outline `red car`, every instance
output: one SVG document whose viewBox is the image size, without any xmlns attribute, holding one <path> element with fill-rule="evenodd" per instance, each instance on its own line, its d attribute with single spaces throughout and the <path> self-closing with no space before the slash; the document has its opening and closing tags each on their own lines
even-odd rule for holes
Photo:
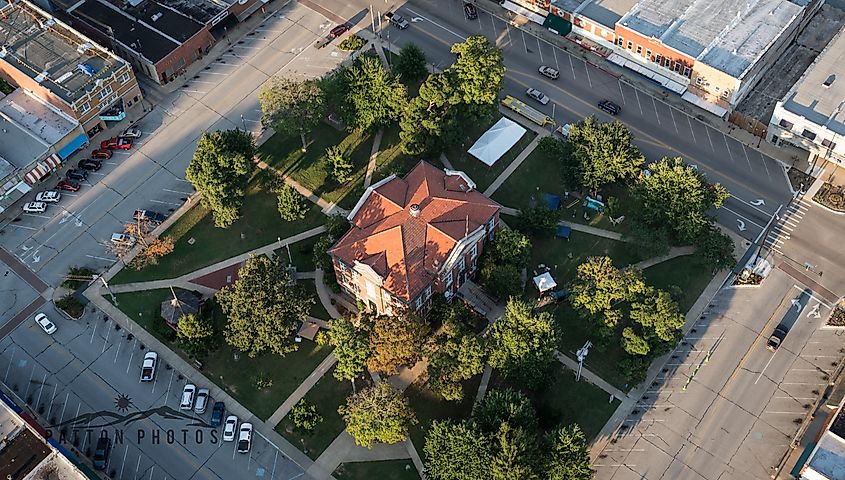
<svg viewBox="0 0 845 480">
<path fill-rule="evenodd" d="M 110 150 L 106 149 L 97 149 L 91 152 L 91 158 L 96 159 L 110 159 L 113 155 L 113 154 Z"/>
<path fill-rule="evenodd" d="M 107 140 L 103 140 L 101 143 L 101 149 L 106 149 L 113 150 L 118 149 L 127 150 L 131 148 L 132 144 L 132 140 L 128 138 L 120 137 L 113 137 Z"/>
<path fill-rule="evenodd" d="M 329 36 L 330 40 L 338 37 L 350 29 L 349 28 L 348 26 L 344 24 L 345 25 L 339 25 L 335 27 L 330 31 Z"/>
<path fill-rule="evenodd" d="M 63 180 L 58 183 L 56 187 L 57 190 L 61 190 L 75 192 L 80 190 L 80 183 L 76 181 L 68 180 Z"/>
</svg>

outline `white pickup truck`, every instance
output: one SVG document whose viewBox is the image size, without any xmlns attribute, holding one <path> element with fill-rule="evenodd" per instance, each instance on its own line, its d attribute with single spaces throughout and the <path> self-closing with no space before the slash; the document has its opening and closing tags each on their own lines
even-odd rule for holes
<svg viewBox="0 0 845 480">
<path fill-rule="evenodd" d="M 404 29 L 408 28 L 410 24 L 405 18 L 400 15 L 396 13 L 391 12 L 387 12 L 384 16 L 386 20 L 387 20 L 391 23 L 396 26 L 400 29 Z"/>
</svg>

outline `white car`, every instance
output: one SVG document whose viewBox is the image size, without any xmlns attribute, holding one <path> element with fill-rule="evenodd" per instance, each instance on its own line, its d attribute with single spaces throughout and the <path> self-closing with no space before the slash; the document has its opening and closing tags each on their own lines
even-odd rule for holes
<svg viewBox="0 0 845 480">
<path fill-rule="evenodd" d="M 562 136 L 564 138 L 568 138 L 568 136 L 570 128 L 570 124 L 564 124 L 555 129 L 555 132 Z"/>
<path fill-rule="evenodd" d="M 196 392 L 196 386 L 190 383 L 185 385 L 182 396 L 180 406 L 180 410 L 192 410 L 194 403 L 194 399 Z"/>
<path fill-rule="evenodd" d="M 559 71 L 549 66 L 542 65 L 544 66 L 540 66 L 538 70 L 540 74 L 547 77 L 551 79 L 557 79 L 559 76 Z"/>
<path fill-rule="evenodd" d="M 42 213 L 46 211 L 47 205 L 46 203 L 38 201 L 34 202 L 29 202 L 23 205 L 23 211 L 27 213 Z"/>
<path fill-rule="evenodd" d="M 227 442 L 234 441 L 238 423 L 238 418 L 234 415 L 230 415 L 225 420 L 222 438 L 222 441 Z"/>
<path fill-rule="evenodd" d="M 39 192 L 36 196 L 36 201 L 39 202 L 51 203 L 55 203 L 59 202 L 61 198 L 61 194 L 56 191 L 45 191 Z"/>
<path fill-rule="evenodd" d="M 40 312 L 35 315 L 35 321 L 43 331 L 49 335 L 51 335 L 56 332 L 57 328 L 54 323 L 52 323 L 44 313 Z"/>
<path fill-rule="evenodd" d="M 550 100 L 547 96 L 540 91 L 536 89 L 532 88 L 528 88 L 526 91 L 526 95 L 544 105 L 548 104 Z"/>
<path fill-rule="evenodd" d="M 238 453 L 248 453 L 250 449 L 251 445 L 251 441 L 253 429 L 253 425 L 250 423 L 243 423 L 240 427 L 237 445 L 237 449 Z"/>
<path fill-rule="evenodd" d="M 131 247 L 136 243 L 136 239 L 130 235 L 118 233 L 113 233 L 111 237 L 111 242 L 115 244 L 120 245 Z"/>
<path fill-rule="evenodd" d="M 130 138 L 136 139 L 141 137 L 141 130 L 137 127 L 129 127 L 120 135 L 121 137 Z"/>
<path fill-rule="evenodd" d="M 143 361 L 140 382 L 148 382 L 153 380 L 155 375 L 157 363 L 157 352 L 150 351 L 145 354 Z"/>
<path fill-rule="evenodd" d="M 209 399 L 209 389 L 205 388 L 198 389 L 196 401 L 194 409 L 195 413 L 199 414 L 203 414 L 206 410 Z"/>
</svg>

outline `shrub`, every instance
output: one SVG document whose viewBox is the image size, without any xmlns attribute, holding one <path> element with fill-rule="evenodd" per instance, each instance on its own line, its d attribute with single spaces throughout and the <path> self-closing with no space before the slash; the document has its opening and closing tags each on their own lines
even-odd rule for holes
<svg viewBox="0 0 845 480">
<path fill-rule="evenodd" d="M 366 45 L 366 40 L 356 35 L 350 35 L 339 44 L 339 49 L 346 51 L 355 51 L 360 49 Z"/>
<path fill-rule="evenodd" d="M 315 405 L 307 401 L 303 398 L 293 407 L 290 413 L 296 430 L 306 433 L 310 433 L 323 421 L 323 417 L 317 412 Z"/>
</svg>

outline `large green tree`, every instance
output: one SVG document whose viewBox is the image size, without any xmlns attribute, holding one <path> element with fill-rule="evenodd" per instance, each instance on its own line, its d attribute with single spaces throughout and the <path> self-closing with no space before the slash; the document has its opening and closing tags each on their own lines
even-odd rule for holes
<svg viewBox="0 0 845 480">
<path fill-rule="evenodd" d="M 400 119 L 400 137 L 403 142 L 403 152 L 409 155 L 437 155 L 445 148 L 459 142 L 463 131 L 458 106 L 461 101 L 461 94 L 455 89 L 453 77 L 449 72 L 439 74 L 431 74 L 420 86 L 419 95 L 411 100 Z"/>
<path fill-rule="evenodd" d="M 314 299 L 306 294 L 302 287 L 290 284 L 289 273 L 284 263 L 278 256 L 270 259 L 265 256 L 251 256 L 238 272 L 239 278 L 234 283 L 223 288 L 216 297 L 227 319 L 224 335 L 226 341 L 232 347 L 253 357 L 266 352 L 284 355 L 297 349 L 294 337 L 298 323 L 307 317 Z"/>
<path fill-rule="evenodd" d="M 370 370 L 391 374 L 395 373 L 399 367 L 404 365 L 412 366 L 422 358 L 423 345 L 429 332 L 429 326 L 415 313 L 409 310 L 403 310 L 394 315 L 379 315 L 372 318 L 372 324 L 369 336 L 369 344 L 371 352 L 367 365 Z"/>
<path fill-rule="evenodd" d="M 618 310 L 621 302 L 630 302 L 645 289 L 645 284 L 640 273 L 632 269 L 619 269 L 613 265 L 612 260 L 606 256 L 590 257 L 583 263 L 577 267 L 577 275 L 572 287 L 570 295 L 570 302 L 577 312 L 586 317 L 594 318 L 599 325 L 611 329 L 615 327 L 621 316 Z"/>
<path fill-rule="evenodd" d="M 548 439 L 551 449 L 550 454 L 546 456 L 546 463 L 545 468 L 547 480 L 590 480 L 594 473 L 591 467 L 586 438 L 582 430 L 576 423 L 567 427 L 562 427 L 550 433 Z"/>
<path fill-rule="evenodd" d="M 374 442 L 391 444 L 400 442 L 407 439 L 409 428 L 417 422 L 416 417 L 407 400 L 402 393 L 394 388 L 385 380 L 372 387 L 359 391 L 348 398 L 346 404 L 341 406 L 338 411 L 343 416 L 348 432 L 358 445 L 370 448 Z"/>
<path fill-rule="evenodd" d="M 554 320 L 549 312 L 534 312 L 532 307 L 522 300 L 511 298 L 506 305 L 505 315 L 494 323 L 489 332 L 488 350 L 490 366 L 500 370 L 506 376 L 517 380 L 531 387 L 536 387 L 545 379 L 549 366 L 555 361 L 554 352 L 557 342 L 557 333 Z"/>
<path fill-rule="evenodd" d="M 703 259 L 708 264 L 717 269 L 727 269 L 731 268 L 736 264 L 735 247 L 734 241 L 727 235 L 720 231 L 718 227 L 711 225 L 697 236 L 694 242 L 696 249 L 696 255 Z"/>
<path fill-rule="evenodd" d="M 334 370 L 334 376 L 340 380 L 353 380 L 364 372 L 366 363 L 372 353 L 369 344 L 369 325 L 365 322 L 361 325 L 356 325 L 357 320 L 352 317 L 346 316 L 330 320 L 328 334 L 329 342 L 334 348 L 334 353 L 337 359 L 337 363 Z"/>
<path fill-rule="evenodd" d="M 399 81 L 399 77 L 385 69 L 377 57 L 365 55 L 359 57 L 356 63 L 347 69 L 344 74 L 346 92 L 343 107 L 344 118 L 348 126 L 362 130 L 385 126 L 398 118 L 406 104 L 406 87 Z"/>
<path fill-rule="evenodd" d="M 345 183 L 351 179 L 351 175 L 354 170 L 355 165 L 351 158 L 343 152 L 343 150 L 338 146 L 331 146 L 326 149 L 325 157 L 326 157 L 328 164 L 331 169 L 330 174 L 338 183 Z"/>
<path fill-rule="evenodd" d="M 513 264 L 509 263 L 497 264 L 492 261 L 488 260 L 483 263 L 480 273 L 482 283 L 487 291 L 496 298 L 504 300 L 512 296 L 518 295 L 522 290 L 522 283 L 519 269 Z"/>
<path fill-rule="evenodd" d="M 240 217 L 240 210 L 243 204 L 244 195 L 250 175 L 254 167 L 253 160 L 256 150 L 253 138 L 249 133 L 238 130 L 204 132 L 198 142 L 197 148 L 186 170 L 186 178 L 202 196 L 201 204 L 213 212 L 216 227 L 228 227 Z"/>
<path fill-rule="evenodd" d="M 676 240 L 684 244 L 694 243 L 700 235 L 704 234 L 713 222 L 710 211 L 721 206 L 728 196 L 727 190 L 719 184 L 710 184 L 704 175 L 695 168 L 686 164 L 679 158 L 669 159 L 665 158 L 648 166 L 650 174 L 644 176 L 634 189 L 634 193 L 641 205 L 637 210 L 637 215 L 646 225 L 653 226 L 667 225 Z"/>
<path fill-rule="evenodd" d="M 638 301 L 631 303 L 629 317 L 641 327 L 641 336 L 654 348 L 660 353 L 665 351 L 680 338 L 680 332 L 685 322 L 685 316 L 678 305 L 667 292 L 651 287 L 647 287 Z"/>
<path fill-rule="evenodd" d="M 401 50 L 398 58 L 393 64 L 393 69 L 406 84 L 423 80 L 429 74 L 426 64 L 427 62 L 426 57 L 422 49 L 414 43 L 407 43 Z"/>
<path fill-rule="evenodd" d="M 302 81 L 290 78 L 273 76 L 259 91 L 259 101 L 263 113 L 262 118 L 262 124 L 273 128 L 275 131 L 290 135 L 299 134 L 301 138 L 303 151 L 307 149 L 306 134 L 314 128 L 326 113 L 327 107 L 325 95 L 318 81 L 310 80 Z"/>
<path fill-rule="evenodd" d="M 304 219 L 308 212 L 308 205 L 304 197 L 290 185 L 286 184 L 282 184 L 276 191 L 277 197 L 277 208 L 282 219 L 289 222 L 293 222 L 299 220 Z"/>
<path fill-rule="evenodd" d="M 521 267 L 525 266 L 529 261 L 532 247 L 531 240 L 526 236 L 514 230 L 503 228 L 498 231 L 492 244 L 492 251 L 497 263 L 509 263 Z"/>
<path fill-rule="evenodd" d="M 496 111 L 499 92 L 502 86 L 505 73 L 502 51 L 488 40 L 484 35 L 469 36 L 464 42 L 453 44 L 451 50 L 457 57 L 455 61 L 450 68 L 456 79 L 456 84 L 465 112 L 471 117 L 479 118 L 488 116 Z"/>
<path fill-rule="evenodd" d="M 514 427 L 522 428 L 530 431 L 537 428 L 536 412 L 529 399 L 521 392 L 510 389 L 492 389 L 487 391 L 483 399 L 474 405 L 471 417 L 479 429 L 486 434 L 496 433 L 502 423 L 507 423 Z"/>
<path fill-rule="evenodd" d="M 177 337 L 181 345 L 185 351 L 194 356 L 200 356 L 206 353 L 210 347 L 211 342 L 214 335 L 214 330 L 211 324 L 207 319 L 194 314 L 188 314 L 180 317 L 177 324 Z"/>
<path fill-rule="evenodd" d="M 468 480 L 486 478 L 490 465 L 490 443 L 487 437 L 476 428 L 474 424 L 466 421 L 456 423 L 451 421 L 442 421 L 434 420 L 427 432 L 423 450 L 425 471 L 427 477 L 433 480 Z"/>
<path fill-rule="evenodd" d="M 571 125 L 568 136 L 570 154 L 576 166 L 578 179 L 582 185 L 591 188 L 597 188 L 612 183 L 634 178 L 641 170 L 645 158 L 632 142 L 633 138 L 627 127 L 622 122 L 604 123 L 591 116 L 581 121 Z"/>
<path fill-rule="evenodd" d="M 484 350 L 477 337 L 470 333 L 460 332 L 456 334 L 450 333 L 445 330 L 437 335 L 425 345 L 428 361 L 427 373 L 429 378 L 428 383 L 429 388 L 447 400 L 458 401 L 463 399 L 463 389 L 462 382 L 481 373 L 484 368 Z"/>
<path fill-rule="evenodd" d="M 514 426 L 503 422 L 496 433 L 492 435 L 491 460 L 489 475 L 492 480 L 510 480 L 514 479 L 535 480 L 541 480 L 541 469 L 540 454 L 538 450 L 538 443 L 534 433 L 523 428 Z"/>
</svg>

